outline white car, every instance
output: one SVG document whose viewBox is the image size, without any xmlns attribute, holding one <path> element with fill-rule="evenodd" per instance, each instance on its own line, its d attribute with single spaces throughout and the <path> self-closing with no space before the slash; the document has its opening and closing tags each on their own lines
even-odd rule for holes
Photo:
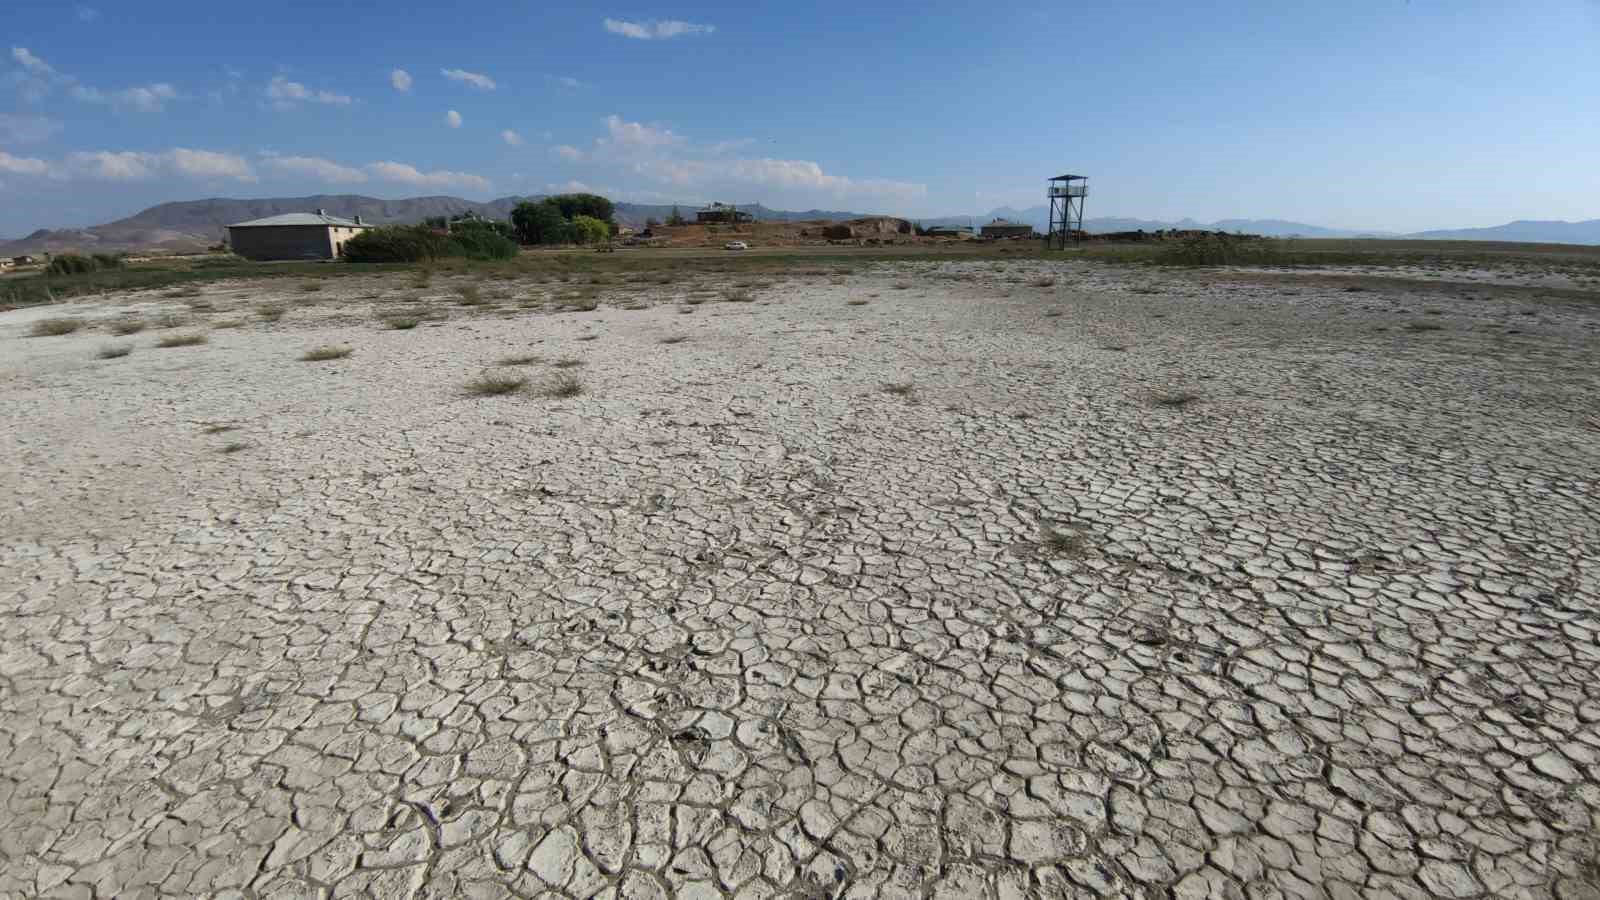
<svg viewBox="0 0 1600 900">
<path fill-rule="evenodd" d="M 748 244 L 743 241 L 729 241 L 724 246 L 724 250 L 745 250 L 749 249 Z"/>
</svg>

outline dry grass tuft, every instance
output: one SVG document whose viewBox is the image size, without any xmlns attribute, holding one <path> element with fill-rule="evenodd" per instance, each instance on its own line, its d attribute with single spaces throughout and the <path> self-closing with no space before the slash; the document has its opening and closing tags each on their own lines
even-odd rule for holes
<svg viewBox="0 0 1600 900">
<path fill-rule="evenodd" d="M 854 306 L 859 306 L 868 305 L 871 301 L 864 299 L 852 299 L 847 301 L 847 305 Z"/>
<path fill-rule="evenodd" d="M 505 366 L 516 366 L 533 365 L 538 363 L 542 360 L 538 355 L 519 355 L 504 357 L 497 361 L 496 365 Z"/>
<path fill-rule="evenodd" d="M 265 322 L 277 322 L 284 316 L 287 310 L 284 306 L 277 304 L 263 304 L 255 308 L 256 315 Z"/>
<path fill-rule="evenodd" d="M 208 337 L 204 334 L 196 333 L 171 335 L 158 340 L 157 346 L 163 348 L 187 347 L 200 345 L 208 343 Z"/>
<path fill-rule="evenodd" d="M 521 391 L 528 385 L 528 378 L 493 372 L 486 372 L 466 384 L 465 388 L 468 394 L 474 396 L 501 396 Z"/>
<path fill-rule="evenodd" d="M 211 424 L 202 429 L 202 433 L 209 435 L 213 435 L 227 432 L 237 430 L 238 426 L 230 424 Z"/>
<path fill-rule="evenodd" d="M 885 393 L 904 398 L 913 396 L 916 391 L 916 385 L 912 382 L 885 382 L 880 387 L 881 391 Z"/>
<path fill-rule="evenodd" d="M 1053 277 L 1040 277 L 1031 282 L 1032 286 L 1040 288 L 1048 288 L 1053 287 L 1057 284 L 1057 280 Z"/>
<path fill-rule="evenodd" d="M 1161 408 L 1180 409 L 1185 408 L 1201 400 L 1200 395 L 1192 392 L 1182 391 L 1166 391 L 1156 393 L 1151 400 L 1154 405 Z"/>
<path fill-rule="evenodd" d="M 234 441 L 226 444 L 219 448 L 219 452 L 226 454 L 233 454 L 249 448 L 251 444 L 244 441 Z"/>
<path fill-rule="evenodd" d="M 1438 323 L 1432 322 L 1413 322 L 1404 326 L 1406 331 L 1413 332 L 1427 332 L 1442 331 L 1444 326 Z"/>
<path fill-rule="evenodd" d="M 547 397 L 564 399 L 578 396 L 584 392 L 584 387 L 581 381 L 574 375 L 563 372 L 552 376 L 541 389 L 541 393 Z"/>
<path fill-rule="evenodd" d="M 382 320 L 389 330 L 408 330 L 416 328 L 421 323 L 421 318 L 413 315 L 391 315 L 383 318 Z"/>
<path fill-rule="evenodd" d="M 309 350 L 300 357 L 301 361 L 326 361 L 346 358 L 352 354 L 354 348 L 328 345 Z"/>
<path fill-rule="evenodd" d="M 747 303 L 754 302 L 756 298 L 752 291 L 741 289 L 731 289 L 722 294 L 724 301 L 732 303 Z"/>
<path fill-rule="evenodd" d="M 37 320 L 30 329 L 30 335 L 35 337 L 54 336 L 60 336 L 73 333 L 84 327 L 85 323 L 83 319 L 72 317 L 56 317 Z"/>
<path fill-rule="evenodd" d="M 680 335 L 673 335 L 661 339 L 659 343 L 670 345 L 682 343 L 690 339 L 686 336 Z"/>
<path fill-rule="evenodd" d="M 134 317 L 127 317 L 114 320 L 108 327 L 112 333 L 121 336 L 126 336 L 143 331 L 147 326 L 142 319 Z"/>
<path fill-rule="evenodd" d="M 298 290 L 302 293 L 315 293 L 323 291 L 325 286 L 321 281 L 311 281 L 301 284 Z"/>
<path fill-rule="evenodd" d="M 487 304 L 477 284 L 459 285 L 456 289 L 460 305 L 469 306 L 481 306 Z"/>
<path fill-rule="evenodd" d="M 131 345 L 104 345 L 97 352 L 97 357 L 101 359 L 111 359 L 124 357 L 129 355 L 133 349 Z"/>
<path fill-rule="evenodd" d="M 1078 531 L 1052 528 L 1045 528 L 1042 533 L 1039 542 L 1040 548 L 1052 556 L 1075 558 L 1080 558 L 1087 553 L 1088 548 L 1085 536 Z"/>
<path fill-rule="evenodd" d="M 552 363 L 553 368 L 563 369 L 576 368 L 585 364 L 582 360 L 574 358 L 563 358 Z"/>
</svg>

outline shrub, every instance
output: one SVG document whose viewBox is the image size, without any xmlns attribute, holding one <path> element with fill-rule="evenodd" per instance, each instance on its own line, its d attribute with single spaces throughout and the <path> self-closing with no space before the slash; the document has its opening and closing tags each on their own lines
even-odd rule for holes
<svg viewBox="0 0 1600 900">
<path fill-rule="evenodd" d="M 303 361 L 326 361 L 340 359 L 350 356 L 354 348 L 331 345 L 310 349 L 299 358 Z"/>
<path fill-rule="evenodd" d="M 178 334 L 159 339 L 157 346 L 164 348 L 170 348 L 195 346 L 207 343 L 208 339 L 205 334 Z"/>
<path fill-rule="evenodd" d="M 84 327 L 84 320 L 71 317 L 59 317 L 38 320 L 33 325 L 30 331 L 31 335 L 36 337 L 49 336 L 59 336 L 73 333 Z"/>
<path fill-rule="evenodd" d="M 606 221 L 587 215 L 579 215 L 572 219 L 572 225 L 577 243 L 589 244 L 602 242 L 610 238 L 610 229 Z"/>
<path fill-rule="evenodd" d="M 490 372 L 486 372 L 466 385 L 466 390 L 470 395 L 479 396 L 495 396 L 508 394 L 520 391 L 527 385 L 528 380 L 523 377 Z"/>
<path fill-rule="evenodd" d="M 366 230 L 344 243 L 345 258 L 351 262 L 366 263 L 405 263 L 429 261 L 449 254 L 449 239 L 426 228 L 415 226 L 385 226 Z"/>
<path fill-rule="evenodd" d="M 541 393 L 548 397 L 555 398 L 569 398 L 577 396 L 584 392 L 584 387 L 580 379 L 571 374 L 562 372 L 552 376 L 543 387 Z"/>
<path fill-rule="evenodd" d="M 493 230 L 485 228 L 470 228 L 458 230 L 449 235 L 445 243 L 445 251 L 442 255 L 463 257 L 476 260 L 505 260 L 515 258 L 519 250 L 518 244 L 513 240 Z"/>
<path fill-rule="evenodd" d="M 113 359 L 127 356 L 133 351 L 130 345 L 123 345 L 106 345 L 101 347 L 97 352 L 98 358 L 105 359 Z"/>
<path fill-rule="evenodd" d="M 70 275 L 85 274 L 97 271 L 122 268 L 125 262 L 121 256 L 110 254 L 95 254 L 91 255 L 63 254 L 53 258 L 45 271 L 50 275 Z"/>
</svg>

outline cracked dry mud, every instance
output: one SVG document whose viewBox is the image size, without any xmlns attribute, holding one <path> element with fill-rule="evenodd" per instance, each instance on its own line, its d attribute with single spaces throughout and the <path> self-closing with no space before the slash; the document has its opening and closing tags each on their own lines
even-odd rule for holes
<svg viewBox="0 0 1600 900">
<path fill-rule="evenodd" d="M 705 303 L 680 316 L 666 287 L 647 309 L 466 314 L 407 332 L 377 330 L 359 290 L 400 290 L 401 281 L 345 279 L 277 323 L 214 331 L 207 346 L 161 350 L 147 331 L 129 358 L 95 360 L 104 332 L 25 339 L 34 310 L 1 315 L 0 615 L 0 893 L 6 896 L 1143 897 L 1600 898 L 1600 812 L 1598 307 L 1512 295 L 1239 283 L 1056 263 L 1057 285 L 1034 285 L 1040 264 L 956 263 L 778 283 L 750 304 Z M 467 398 L 463 383 L 512 353 L 581 359 L 582 396 Z M 222 309 L 290 290 L 265 282 L 208 289 Z M 345 360 L 304 364 L 299 353 L 329 343 L 356 348 Z M 131 300 L 73 308 L 99 323 Z"/>
</svg>

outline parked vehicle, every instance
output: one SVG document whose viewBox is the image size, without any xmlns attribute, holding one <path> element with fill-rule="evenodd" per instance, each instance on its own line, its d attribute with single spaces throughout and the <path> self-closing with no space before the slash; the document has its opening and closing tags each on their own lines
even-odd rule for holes
<svg viewBox="0 0 1600 900">
<path fill-rule="evenodd" d="M 749 249 L 748 244 L 743 241 L 729 241 L 724 245 L 724 249 L 729 250 L 740 250 L 740 251 Z"/>
</svg>

